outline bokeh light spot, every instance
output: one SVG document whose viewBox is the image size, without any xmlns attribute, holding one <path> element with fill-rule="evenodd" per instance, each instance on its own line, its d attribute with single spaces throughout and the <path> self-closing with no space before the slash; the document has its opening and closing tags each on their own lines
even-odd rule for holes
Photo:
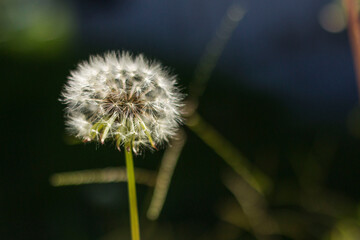
<svg viewBox="0 0 360 240">
<path fill-rule="evenodd" d="M 341 32 L 345 29 L 347 25 L 346 18 L 345 14 L 341 5 L 333 3 L 331 3 L 324 6 L 319 13 L 319 22 L 322 28 L 327 31 L 333 33 L 337 33 Z"/>
</svg>

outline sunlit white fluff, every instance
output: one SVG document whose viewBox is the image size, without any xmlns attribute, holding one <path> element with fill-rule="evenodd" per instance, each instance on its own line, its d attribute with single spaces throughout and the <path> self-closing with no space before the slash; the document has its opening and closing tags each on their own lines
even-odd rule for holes
<svg viewBox="0 0 360 240">
<path fill-rule="evenodd" d="M 175 132 L 181 119 L 180 112 L 182 105 L 183 96 L 178 89 L 175 77 L 170 75 L 159 63 L 146 60 L 142 55 L 133 57 L 127 52 L 118 53 L 110 52 L 100 56 L 93 56 L 87 61 L 80 63 L 76 70 L 72 71 L 62 93 L 61 101 L 66 104 L 66 123 L 71 133 L 85 141 L 99 141 L 103 143 L 108 139 L 114 140 L 118 148 L 128 142 L 131 143 L 135 152 L 145 146 L 155 146 L 167 141 Z"/>
</svg>

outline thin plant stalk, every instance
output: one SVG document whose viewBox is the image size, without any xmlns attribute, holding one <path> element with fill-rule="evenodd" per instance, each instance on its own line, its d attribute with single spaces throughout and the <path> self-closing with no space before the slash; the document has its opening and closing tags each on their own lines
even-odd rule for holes
<svg viewBox="0 0 360 240">
<path fill-rule="evenodd" d="M 179 130 L 177 134 L 177 138 L 173 139 L 171 142 L 171 146 L 168 147 L 165 152 L 161 162 L 160 169 L 159 169 L 153 194 L 147 213 L 147 217 L 151 220 L 156 220 L 159 216 L 164 204 L 170 184 L 171 180 L 173 174 L 180 154 L 185 144 L 186 136 L 185 132 L 183 130 Z"/>
<path fill-rule="evenodd" d="M 131 230 L 132 240 L 140 240 L 139 221 L 137 204 L 136 189 L 135 178 L 133 160 L 132 149 L 131 142 L 127 142 L 125 145 L 125 149 L 126 167 L 127 171 L 128 187 L 129 202 L 130 214 L 130 220 Z"/>
<path fill-rule="evenodd" d="M 354 67 L 357 81 L 358 93 L 360 97 L 360 30 L 359 13 L 358 1 L 354 0 L 343 0 L 344 5 L 348 15 L 348 29 L 349 39 L 352 51 L 352 53 L 354 61 Z"/>
<path fill-rule="evenodd" d="M 79 185 L 99 183 L 127 182 L 127 176 L 126 167 L 110 167 L 102 169 L 94 169 L 75 171 L 55 173 L 50 176 L 50 184 L 55 187 Z M 157 175 L 155 171 L 152 171 L 144 169 L 134 168 L 136 179 L 136 183 L 145 185 L 150 187 L 154 187 L 155 185 Z"/>
<path fill-rule="evenodd" d="M 235 172 L 241 176 L 244 180 L 260 194 L 264 195 L 270 191 L 272 186 L 271 181 L 268 177 L 259 170 L 252 166 L 245 156 L 234 147 L 233 147 L 231 143 L 219 133 L 209 124 L 196 112 L 187 120 L 187 126 L 195 133 L 225 161 Z"/>
</svg>

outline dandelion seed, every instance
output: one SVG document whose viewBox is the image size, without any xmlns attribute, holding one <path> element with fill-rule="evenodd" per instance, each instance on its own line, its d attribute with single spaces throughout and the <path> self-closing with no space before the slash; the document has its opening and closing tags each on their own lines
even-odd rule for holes
<svg viewBox="0 0 360 240">
<path fill-rule="evenodd" d="M 102 56 L 93 56 L 87 61 L 80 63 L 76 70 L 72 71 L 62 94 L 61 101 L 67 105 L 66 112 L 66 123 L 71 133 L 84 141 L 95 141 L 103 143 L 108 140 L 113 140 L 119 150 L 126 143 L 131 143 L 132 149 L 136 154 L 145 147 L 155 147 L 169 140 L 174 134 L 181 120 L 180 113 L 183 97 L 178 88 L 175 77 L 170 75 L 159 63 L 146 60 L 142 55 L 134 57 L 127 52 L 116 53 L 110 52 Z"/>
</svg>

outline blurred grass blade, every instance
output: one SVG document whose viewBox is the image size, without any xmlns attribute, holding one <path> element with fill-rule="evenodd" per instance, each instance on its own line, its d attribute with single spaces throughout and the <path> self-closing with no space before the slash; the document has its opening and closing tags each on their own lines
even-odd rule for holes
<svg viewBox="0 0 360 240">
<path fill-rule="evenodd" d="M 253 232 L 257 239 L 277 239 L 275 238 L 269 238 L 272 234 L 280 234 L 278 225 L 275 220 L 271 218 L 267 211 L 267 205 L 266 201 L 263 196 L 256 191 L 247 183 L 241 178 L 233 173 L 227 173 L 223 175 L 223 181 L 225 185 L 233 194 L 243 211 Z"/>
<path fill-rule="evenodd" d="M 76 185 L 91 184 L 105 183 L 120 182 L 127 182 L 126 168 L 120 167 L 111 167 L 113 168 L 98 169 L 86 170 L 66 172 L 53 174 L 50 178 L 51 185 L 55 187 Z M 155 172 L 150 171 L 142 169 L 135 169 L 136 179 L 137 183 L 153 187 L 155 183 L 156 176 Z"/>
<path fill-rule="evenodd" d="M 250 162 L 226 139 L 210 125 L 198 114 L 194 113 L 187 121 L 187 126 L 194 132 L 210 147 L 238 174 L 251 186 L 255 189 L 260 193 L 263 194 L 269 191 L 272 185 L 271 180 L 266 176 L 259 170 L 252 166 Z"/>
<path fill-rule="evenodd" d="M 155 186 L 153 194 L 148 211 L 147 212 L 147 217 L 152 220 L 156 220 L 158 217 L 163 207 L 167 194 L 172 176 L 179 157 L 184 145 L 186 141 L 186 135 L 184 131 L 180 129 L 177 135 L 171 143 L 171 146 L 167 148 L 162 159 Z"/>
<path fill-rule="evenodd" d="M 245 10 L 241 7 L 238 1 L 235 1 L 228 9 L 226 14 L 222 20 L 219 27 L 216 31 L 216 33 L 209 43 L 207 45 L 204 53 L 200 60 L 198 65 L 195 71 L 195 76 L 193 81 L 190 87 L 190 96 L 196 101 L 201 96 L 204 91 L 206 87 L 207 82 L 211 76 L 212 72 L 216 65 L 219 58 L 232 34 L 245 14 Z"/>
<path fill-rule="evenodd" d="M 208 80 L 228 40 L 241 19 L 243 18 L 245 12 L 236 0 L 228 9 L 227 13 L 223 19 L 212 40 L 208 44 L 204 53 L 195 71 L 195 76 L 190 88 L 190 101 L 188 101 L 185 112 L 190 115 L 194 112 L 197 106 L 197 101 L 205 89 Z M 165 201 L 171 179 L 179 156 L 185 143 L 185 134 L 182 130 L 172 143 L 172 147 L 167 148 L 162 160 L 153 194 L 147 214 L 147 217 L 152 220 L 156 220 L 161 212 L 163 205 Z"/>
</svg>

